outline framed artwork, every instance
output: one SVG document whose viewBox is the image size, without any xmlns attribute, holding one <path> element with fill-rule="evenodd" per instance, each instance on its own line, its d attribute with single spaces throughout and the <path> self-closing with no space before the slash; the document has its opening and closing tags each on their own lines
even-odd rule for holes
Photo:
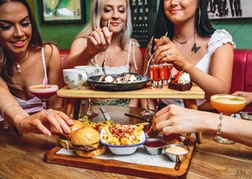
<svg viewBox="0 0 252 179">
<path fill-rule="evenodd" d="M 41 9 L 41 20 L 43 24 L 53 24 L 78 23 L 83 23 L 84 21 L 84 13 L 85 15 L 84 8 L 84 0 L 39 0 Z"/>
<path fill-rule="evenodd" d="M 250 18 L 252 17 L 252 13 L 251 9 L 252 1 L 250 0 L 208 0 L 208 15 L 210 19 L 222 19 L 241 18 Z"/>
</svg>

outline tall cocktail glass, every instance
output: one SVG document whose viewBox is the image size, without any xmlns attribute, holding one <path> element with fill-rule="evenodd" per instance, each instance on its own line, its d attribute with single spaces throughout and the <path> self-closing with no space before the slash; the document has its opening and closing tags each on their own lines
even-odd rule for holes
<svg viewBox="0 0 252 179">
<path fill-rule="evenodd" d="M 45 84 L 41 84 L 37 85 L 33 85 L 29 87 L 30 92 L 40 99 L 41 99 L 41 100 L 43 104 L 43 109 L 47 109 L 47 103 L 49 98 L 56 94 L 57 90 L 58 90 L 58 86 L 57 85 L 47 84 L 43 85 Z"/>
<path fill-rule="evenodd" d="M 234 113 L 236 113 L 242 110 L 246 105 L 246 100 L 244 97 L 232 95 L 230 94 L 215 94 L 217 95 L 212 95 L 210 99 L 211 105 L 220 113 L 224 113 L 222 114 L 230 116 Z M 224 144 L 230 144 L 234 143 L 234 141 L 223 138 L 217 135 L 214 137 L 214 141 Z"/>
</svg>

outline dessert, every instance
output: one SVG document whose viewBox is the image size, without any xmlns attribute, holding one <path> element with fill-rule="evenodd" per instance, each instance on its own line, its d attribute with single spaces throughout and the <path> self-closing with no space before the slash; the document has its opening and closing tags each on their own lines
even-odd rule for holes
<svg viewBox="0 0 252 179">
<path fill-rule="evenodd" d="M 180 71 L 182 72 L 178 72 L 175 76 L 171 78 L 171 82 L 169 82 L 168 87 L 171 89 L 182 91 L 190 90 L 192 86 L 192 81 L 191 83 L 190 75 L 187 73 Z"/>
</svg>

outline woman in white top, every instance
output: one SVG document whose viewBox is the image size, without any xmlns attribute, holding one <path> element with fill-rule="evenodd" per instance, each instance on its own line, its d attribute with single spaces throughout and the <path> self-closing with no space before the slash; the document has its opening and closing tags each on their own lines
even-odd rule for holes
<svg viewBox="0 0 252 179">
<path fill-rule="evenodd" d="M 156 52 L 154 56 L 154 63 L 165 63 L 163 62 L 173 63 L 174 67 L 173 75 L 177 71 L 183 71 L 189 73 L 191 80 L 204 90 L 206 100 L 198 102 L 199 109 L 204 110 L 213 110 L 213 109 L 209 102 L 210 96 L 217 93 L 230 93 L 232 74 L 233 60 L 234 54 L 233 50 L 235 46 L 231 36 L 226 30 L 215 30 L 211 25 L 208 18 L 207 7 L 208 2 L 204 0 L 189 0 L 185 1 L 177 0 L 160 1 L 159 12 L 157 16 L 156 27 L 154 31 L 154 42 L 151 50 Z M 183 107 L 183 101 L 179 100 L 162 100 L 166 105 L 171 104 L 179 104 Z M 163 35 L 168 32 L 167 38 Z"/>
<path fill-rule="evenodd" d="M 91 5 L 90 12 L 90 19 L 87 25 L 76 37 L 73 42 L 71 46 L 70 53 L 68 59 L 64 63 L 64 68 L 72 68 L 79 65 L 91 65 L 102 66 L 103 61 L 105 61 L 104 66 L 107 74 L 118 74 L 131 72 L 132 73 L 142 74 L 142 66 L 143 68 L 142 55 L 139 46 L 136 40 L 130 38 L 132 31 L 132 27 L 130 9 L 130 5 L 128 0 L 93 0 Z M 129 106 L 137 106 L 137 100 L 131 100 Z"/>
<path fill-rule="evenodd" d="M 29 91 L 29 86 L 33 85 L 50 83 L 63 87 L 64 83 L 63 81 L 61 64 L 59 52 L 56 46 L 48 43 L 47 44 L 43 43 L 30 9 L 29 4 L 23 0 L 6 0 L 0 2 L 0 95 L 0 104 L 1 116 L 9 123 L 17 128 L 20 132 L 38 131 L 51 136 L 51 132 L 69 132 L 69 128 L 67 124 L 71 125 L 72 123 L 68 116 L 61 112 L 50 109 L 46 111 L 42 109 L 42 102 Z M 48 100 L 48 108 L 59 108 L 62 104 L 62 100 L 55 95 Z"/>
</svg>

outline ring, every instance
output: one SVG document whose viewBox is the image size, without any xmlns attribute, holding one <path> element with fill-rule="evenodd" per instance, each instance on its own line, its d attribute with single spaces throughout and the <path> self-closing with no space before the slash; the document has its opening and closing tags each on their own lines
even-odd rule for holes
<svg viewBox="0 0 252 179">
<path fill-rule="evenodd" d="M 167 57 L 171 56 L 170 55 L 169 51 L 166 51 L 165 56 Z"/>
<path fill-rule="evenodd" d="M 47 115 L 51 113 L 50 112 L 49 110 L 46 110 L 46 113 Z"/>
</svg>

